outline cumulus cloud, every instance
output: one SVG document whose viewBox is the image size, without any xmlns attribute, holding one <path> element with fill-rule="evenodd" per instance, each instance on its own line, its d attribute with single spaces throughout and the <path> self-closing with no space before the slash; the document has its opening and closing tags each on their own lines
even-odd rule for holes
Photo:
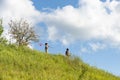
<svg viewBox="0 0 120 80">
<path fill-rule="evenodd" d="M 10 38 L 7 33 L 8 32 L 8 24 L 10 21 L 11 20 L 20 20 L 21 18 L 26 20 L 33 26 L 35 26 L 35 24 L 39 23 L 40 19 L 39 16 L 40 18 L 40 12 L 37 10 L 35 8 L 32 1 L 30 0 L 0 0 L 0 18 L 4 19 L 3 20 L 3 22 L 4 30 L 5 30 L 3 35 L 5 35 L 9 40 Z M 7 37 L 6 35 L 7 34 Z"/>
<path fill-rule="evenodd" d="M 120 44 L 120 8 L 120 2 L 116 0 L 111 0 L 113 1 L 107 0 L 106 2 L 102 2 L 99 0 L 80 0 L 79 3 L 79 7 L 77 8 L 72 7 L 74 6 L 69 5 L 62 7 L 64 8 L 59 8 L 49 13 L 44 13 L 42 19 L 43 17 L 43 21 L 47 24 L 48 27 L 49 37 L 50 40 L 60 40 L 64 45 L 68 44 L 77 40 L 84 40 L 84 41 L 96 39 L 95 40 L 109 41 L 108 42 L 116 44 Z M 96 47 L 95 49 L 97 49 Z"/>
<path fill-rule="evenodd" d="M 90 53 L 90 54 L 94 52 L 96 52 L 103 49 L 107 47 L 108 46 L 104 43 L 98 42 L 88 42 L 90 43 L 86 44 L 86 46 L 83 46 L 83 44 L 80 48 L 80 51 L 79 52 L 83 54 L 84 53 Z"/>
<path fill-rule="evenodd" d="M 61 8 L 58 8 L 54 10 L 53 9 L 51 10 L 50 8 L 50 12 L 43 12 L 36 10 L 31 0 L 11 0 L 13 1 L 7 0 L 0 0 L 0 18 L 3 18 L 5 29 L 7 31 L 8 22 L 12 19 L 18 19 L 22 18 L 26 19 L 31 22 L 32 22 L 34 26 L 35 24 L 40 22 L 42 20 L 47 25 L 48 39 L 54 41 L 60 41 L 65 45 L 67 45 L 75 41 L 82 41 L 99 40 L 107 42 L 109 44 L 115 45 L 116 46 L 120 46 L 120 21 L 120 1 L 114 0 L 106 0 L 106 2 L 102 2 L 99 0 L 80 0 L 78 4 L 80 5 L 78 6 L 80 7 L 76 8 L 71 5 L 68 5 Z M 93 50 L 98 50 L 99 47 L 97 47 L 98 46 L 103 46 L 98 44 L 93 46 Z M 96 48 L 94 48 L 95 46 L 96 46 Z M 82 50 L 85 51 L 85 49 Z"/>
<path fill-rule="evenodd" d="M 92 51 L 97 51 L 101 49 L 103 49 L 107 46 L 104 44 L 102 44 L 98 42 L 96 43 L 89 43 L 89 45 Z"/>
<path fill-rule="evenodd" d="M 11 0 L 13 1 L 7 0 L 2 0 L 0 3 L 0 13 L 1 11 L 0 16 L 1 18 L 2 16 L 3 20 L 9 19 L 7 20 L 12 19 L 14 19 L 17 18 L 15 19 L 19 18 L 17 19 L 23 18 L 27 19 L 35 23 L 35 21 L 36 23 L 39 15 L 40 17 L 40 12 L 36 10 L 34 6 L 33 7 L 33 2 L 30 0 Z"/>
</svg>

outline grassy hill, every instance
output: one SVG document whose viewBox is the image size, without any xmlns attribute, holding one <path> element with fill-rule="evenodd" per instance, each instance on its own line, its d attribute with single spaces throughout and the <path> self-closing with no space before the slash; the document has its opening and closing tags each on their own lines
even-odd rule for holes
<svg viewBox="0 0 120 80">
<path fill-rule="evenodd" d="M 0 44 L 0 80 L 120 80 L 120 77 L 117 77 L 113 75 L 102 70 L 98 69 L 94 67 L 92 67 L 87 64 L 86 64 L 79 59 L 80 58 L 74 57 L 68 58 L 62 55 L 58 55 L 46 54 L 45 53 L 33 50 L 30 49 L 25 47 L 19 47 L 19 48 L 15 46 L 11 45 L 4 45 Z"/>
</svg>

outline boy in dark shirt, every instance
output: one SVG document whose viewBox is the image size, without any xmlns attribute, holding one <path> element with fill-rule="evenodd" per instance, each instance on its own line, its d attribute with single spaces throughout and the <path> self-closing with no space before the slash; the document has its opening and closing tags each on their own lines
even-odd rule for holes
<svg viewBox="0 0 120 80">
<path fill-rule="evenodd" d="M 45 52 L 48 53 L 48 47 L 49 47 L 47 42 L 46 44 L 45 42 Z"/>
</svg>

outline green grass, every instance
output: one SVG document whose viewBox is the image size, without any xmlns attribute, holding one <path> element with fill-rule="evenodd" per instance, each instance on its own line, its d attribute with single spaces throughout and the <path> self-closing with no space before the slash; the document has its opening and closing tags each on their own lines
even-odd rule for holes
<svg viewBox="0 0 120 80">
<path fill-rule="evenodd" d="M 43 52 L 41 52 L 24 47 L 19 47 L 19 48 L 13 45 L 5 45 L 1 44 L 0 47 L 0 80 L 120 80 L 120 77 L 115 76 L 109 73 L 102 70 L 98 69 L 94 67 L 89 66 L 89 65 L 84 63 L 80 58 L 74 57 L 68 58 L 62 55 L 58 54 L 54 55 L 50 54 L 46 54 Z"/>
</svg>

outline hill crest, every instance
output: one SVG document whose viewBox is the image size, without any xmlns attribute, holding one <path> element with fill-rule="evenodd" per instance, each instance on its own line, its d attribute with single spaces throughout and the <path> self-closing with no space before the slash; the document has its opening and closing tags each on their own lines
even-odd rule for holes
<svg viewBox="0 0 120 80">
<path fill-rule="evenodd" d="M 72 57 L 68 58 L 62 55 L 58 54 L 55 55 L 51 54 L 45 54 L 44 52 L 40 52 L 35 50 L 32 50 L 26 47 L 17 47 L 13 45 L 2 45 L 1 43 L 0 48 L 0 80 L 36 80 L 120 80 L 120 77 L 115 76 L 109 73 L 102 70 L 98 69 L 94 67 L 89 66 L 89 65 L 84 63 L 80 58 L 76 57 Z"/>
</svg>

